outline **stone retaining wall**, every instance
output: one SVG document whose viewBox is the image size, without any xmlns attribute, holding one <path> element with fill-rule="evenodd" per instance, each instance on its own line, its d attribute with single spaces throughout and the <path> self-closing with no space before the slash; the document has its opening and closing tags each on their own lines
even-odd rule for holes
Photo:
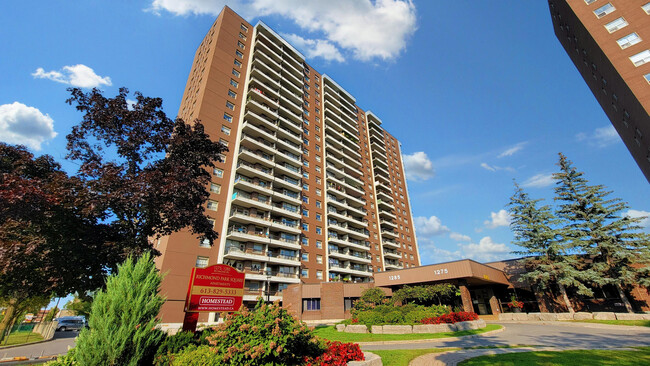
<svg viewBox="0 0 650 366">
<path fill-rule="evenodd" d="M 382 366 L 383 364 L 381 358 L 377 355 L 373 353 L 369 352 L 363 352 L 365 360 L 363 361 L 351 361 L 346 364 L 349 366 Z"/>
<path fill-rule="evenodd" d="M 423 324 L 413 325 L 372 325 L 370 331 L 374 334 L 400 334 L 423 333 L 430 333 L 453 332 L 458 331 L 480 329 L 486 327 L 486 324 L 484 320 L 477 320 L 473 321 L 460 322 L 453 324 L 443 324 L 427 325 Z M 336 325 L 336 330 L 348 333 L 368 333 L 367 325 L 349 325 L 340 324 Z"/>
<path fill-rule="evenodd" d="M 573 313 L 499 313 L 499 320 L 510 321 L 550 321 L 573 320 L 588 320 L 592 319 L 601 320 L 650 320 L 650 314 L 621 313 L 607 312 L 596 312 L 592 313 L 582 312 L 577 312 Z"/>
</svg>

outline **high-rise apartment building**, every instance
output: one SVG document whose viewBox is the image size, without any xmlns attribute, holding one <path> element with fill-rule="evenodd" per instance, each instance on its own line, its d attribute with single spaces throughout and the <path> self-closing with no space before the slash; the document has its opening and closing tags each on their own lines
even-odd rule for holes
<svg viewBox="0 0 650 366">
<path fill-rule="evenodd" d="M 227 145 L 229 150 L 213 172 L 207 211 L 221 237 L 212 247 L 185 230 L 160 239 L 156 247 L 162 254 L 157 260 L 158 267 L 166 273 L 161 292 L 168 298 L 162 310 L 162 322 L 179 324 L 183 318 L 183 307 L 191 268 L 221 263 L 230 265 L 246 273 L 244 302 L 249 304 L 260 296 L 274 300 L 281 299 L 283 289 L 294 283 L 317 283 L 325 281 L 370 282 L 375 272 L 414 267 L 420 264 L 399 142 L 382 128 L 379 117 L 358 107 L 354 97 L 327 75 L 322 75 L 307 64 L 303 55 L 262 22 L 252 26 L 226 6 L 197 49 L 178 116 L 188 121 L 200 119 L 212 138 Z M 198 321 L 211 320 L 206 313 Z"/>
<path fill-rule="evenodd" d="M 574 63 L 646 177 L 650 182 L 650 2 L 646 0 L 548 0 L 556 36 Z"/>
</svg>

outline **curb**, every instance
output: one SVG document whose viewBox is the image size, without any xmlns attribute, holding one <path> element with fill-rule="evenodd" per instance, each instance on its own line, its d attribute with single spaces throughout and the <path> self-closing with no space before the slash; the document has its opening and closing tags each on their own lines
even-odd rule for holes
<svg viewBox="0 0 650 366">
<path fill-rule="evenodd" d="M 621 325 L 596 323 L 573 321 L 500 321 L 496 322 L 485 322 L 488 324 L 519 324 L 542 325 L 555 325 L 573 327 L 593 328 L 602 329 L 615 329 L 620 330 L 624 329 L 641 331 L 650 332 L 650 327 L 640 326 Z"/>
<path fill-rule="evenodd" d="M 0 351 L 19 347 L 26 346 L 43 343 L 48 342 L 53 340 L 53 338 L 51 339 L 38 341 L 15 345 L 5 346 L 0 347 Z"/>
<path fill-rule="evenodd" d="M 365 346 L 380 345 L 410 344 L 415 343 L 422 343 L 441 342 L 477 338 L 502 332 L 506 330 L 506 327 L 500 324 L 503 328 L 479 334 L 463 336 L 428 339 L 403 340 L 391 341 L 362 342 L 355 342 L 361 347 Z"/>
</svg>

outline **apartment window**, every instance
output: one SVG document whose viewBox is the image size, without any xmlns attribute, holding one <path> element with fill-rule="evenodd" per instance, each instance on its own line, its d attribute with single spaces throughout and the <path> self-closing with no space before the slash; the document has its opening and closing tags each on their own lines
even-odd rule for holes
<svg viewBox="0 0 650 366">
<path fill-rule="evenodd" d="M 322 221 L 322 215 L 320 214 L 316 214 L 316 220 L 318 221 Z"/>
<path fill-rule="evenodd" d="M 240 29 L 247 33 L 248 32 L 248 28 L 243 24 L 240 24 Z"/>
<path fill-rule="evenodd" d="M 199 241 L 199 247 L 204 248 L 209 248 L 211 247 L 210 242 L 208 239 L 204 239 Z"/>
<path fill-rule="evenodd" d="M 309 185 L 307 183 L 303 183 L 302 188 L 304 189 L 302 190 L 306 190 L 308 191 L 309 189 Z"/>
<path fill-rule="evenodd" d="M 303 109 L 303 114 L 309 116 L 309 111 L 305 109 Z"/>
<path fill-rule="evenodd" d="M 309 276 L 309 270 L 307 269 L 302 269 L 301 272 L 301 277 L 306 278 L 310 277 Z M 320 308 L 320 299 L 318 299 L 318 309 L 307 309 L 310 310 L 319 310 Z"/>
<path fill-rule="evenodd" d="M 305 167 L 309 167 L 309 162 L 307 160 L 303 160 L 303 164 Z"/>
<path fill-rule="evenodd" d="M 320 166 L 316 166 L 315 168 L 316 172 L 320 173 L 321 171 L 321 167 Z"/>
<path fill-rule="evenodd" d="M 246 40 L 246 36 L 240 32 L 239 34 L 239 38 L 244 39 L 242 40 Z"/>
<path fill-rule="evenodd" d="M 230 135 L 231 131 L 232 130 L 228 127 L 224 125 L 222 125 L 221 132 L 222 132 L 227 135 Z"/>
<path fill-rule="evenodd" d="M 196 260 L 196 264 L 195 266 L 199 268 L 204 268 L 208 266 L 209 261 L 209 257 L 198 256 Z"/>
<path fill-rule="evenodd" d="M 240 58 L 243 58 L 243 53 L 241 51 L 237 50 L 236 51 L 236 56 Z"/>
<path fill-rule="evenodd" d="M 309 254 L 307 253 L 302 253 L 301 258 L 302 261 L 309 261 Z"/>
<path fill-rule="evenodd" d="M 219 184 L 211 183 L 210 188 L 210 192 L 219 194 L 221 190 L 221 186 Z"/>
<path fill-rule="evenodd" d="M 317 155 L 316 156 L 315 158 L 317 162 L 321 162 L 321 157 Z"/>
<path fill-rule="evenodd" d="M 314 299 L 303 299 L 303 311 L 319 311 L 321 307 L 320 300 L 320 298 L 316 298 Z"/>
<path fill-rule="evenodd" d="M 226 113 L 224 113 L 223 118 L 225 120 L 229 122 L 232 122 L 233 118 L 230 114 Z"/>
<path fill-rule="evenodd" d="M 236 98 L 237 95 L 234 91 L 230 90 L 229 89 L 228 94 L 229 96 L 233 98 Z"/>
<path fill-rule="evenodd" d="M 644 5 L 643 4 L 642 9 L 647 13 L 645 14 L 650 14 L 650 3 L 648 3 Z"/>
<path fill-rule="evenodd" d="M 599 19 L 611 13 L 616 10 L 614 6 L 610 3 L 608 3 L 603 6 L 595 10 L 594 9 L 594 13 L 598 19 Z"/>
<path fill-rule="evenodd" d="M 226 107 L 231 110 L 234 110 L 234 104 L 228 101 L 226 103 Z"/>
<path fill-rule="evenodd" d="M 302 215 L 306 217 L 309 217 L 309 211 L 306 209 L 302 209 Z"/>
<path fill-rule="evenodd" d="M 619 18 L 611 22 L 606 24 L 605 27 L 609 33 L 612 33 L 622 28 L 626 27 L 629 23 L 622 17 Z"/>
<path fill-rule="evenodd" d="M 630 61 L 637 67 L 646 63 L 650 61 L 650 50 L 646 50 L 644 51 L 639 53 L 633 56 L 629 57 Z"/>
<path fill-rule="evenodd" d="M 316 227 L 316 234 L 321 235 L 322 233 L 322 228 L 320 227 Z"/>
<path fill-rule="evenodd" d="M 305 90 L 309 90 L 310 88 L 308 84 L 304 84 L 304 88 Z"/>
<path fill-rule="evenodd" d="M 317 270 L 317 271 L 316 275 L 317 279 L 323 279 L 323 271 L 321 270 Z"/>
<path fill-rule="evenodd" d="M 316 176 L 316 180 L 315 178 L 317 184 L 321 184 L 321 178 L 317 177 Z"/>
<path fill-rule="evenodd" d="M 232 69 L 232 75 L 234 75 L 236 77 L 240 77 L 240 72 L 235 69 Z"/>
<path fill-rule="evenodd" d="M 219 140 L 219 144 L 220 143 L 225 146 L 227 147 L 229 144 L 230 143 L 226 140 L 222 138 L 220 138 Z"/>
<path fill-rule="evenodd" d="M 207 204 L 207 209 L 210 210 L 216 211 L 218 208 L 218 203 L 217 201 L 209 200 Z"/>
<path fill-rule="evenodd" d="M 647 82 L 650 83 L 650 73 L 646 74 L 645 73 L 644 77 Z"/>
<path fill-rule="evenodd" d="M 234 61 L 234 65 L 238 67 L 241 67 L 242 66 L 242 62 L 238 61 L 240 60 L 235 59 Z"/>
<path fill-rule="evenodd" d="M 316 145 L 316 151 L 320 151 L 321 149 L 322 148 L 318 145 Z"/>
<path fill-rule="evenodd" d="M 637 33 L 632 33 L 628 35 L 617 40 L 618 45 L 623 49 L 627 48 L 631 46 L 640 42 L 641 42 L 641 38 L 639 37 Z"/>
<path fill-rule="evenodd" d="M 317 208 L 321 208 L 322 204 L 321 201 L 316 201 L 316 206 Z"/>
<path fill-rule="evenodd" d="M 305 171 L 305 172 L 302 173 L 302 176 L 307 179 L 309 179 L 309 173 Z"/>
<path fill-rule="evenodd" d="M 589 5 L 595 2 L 597 0 L 584 0 L 587 5 Z"/>
<path fill-rule="evenodd" d="M 232 79 L 230 81 L 230 85 L 236 88 L 238 87 L 238 82 Z"/>
<path fill-rule="evenodd" d="M 221 169 L 215 168 L 213 171 L 213 173 L 216 177 L 221 178 L 223 177 L 223 170 Z"/>
<path fill-rule="evenodd" d="M 238 41 L 238 47 L 241 47 L 239 48 L 245 49 L 245 44 L 240 41 Z"/>
<path fill-rule="evenodd" d="M 316 194 L 317 196 L 321 196 L 322 192 L 320 189 L 316 189 Z"/>
<path fill-rule="evenodd" d="M 316 243 L 316 247 L 319 249 L 322 249 L 322 241 L 318 241 L 317 239 Z"/>
<path fill-rule="evenodd" d="M 225 163 L 226 161 L 226 155 L 222 154 L 219 154 L 218 156 L 219 162 Z"/>
<path fill-rule="evenodd" d="M 302 240 L 302 245 L 307 246 L 309 246 L 309 241 L 307 237 L 302 237 L 301 242 Z"/>
</svg>

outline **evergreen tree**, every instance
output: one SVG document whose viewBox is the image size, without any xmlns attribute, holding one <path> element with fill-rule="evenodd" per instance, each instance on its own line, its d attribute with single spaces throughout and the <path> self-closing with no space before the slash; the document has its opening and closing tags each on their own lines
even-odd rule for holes
<svg viewBox="0 0 650 366">
<path fill-rule="evenodd" d="M 648 235 L 639 232 L 639 222 L 644 218 L 632 218 L 623 215 L 623 211 L 629 208 L 626 203 L 617 198 L 608 198 L 613 191 L 607 191 L 603 185 L 591 185 L 561 152 L 559 162 L 560 172 L 553 174 L 556 184 L 556 200 L 562 202 L 557 209 L 556 214 L 565 224 L 561 232 L 570 247 L 583 254 L 585 284 L 602 286 L 613 285 L 617 290 L 628 311 L 634 311 L 623 289 L 634 284 L 649 285 L 648 268 L 650 261 L 650 244 Z"/>
<path fill-rule="evenodd" d="M 93 302 L 89 322 L 90 329 L 84 329 L 77 340 L 74 356 L 80 365 L 139 365 L 152 364 L 154 354 L 165 334 L 155 328 L 158 322 L 156 318 L 164 300 L 158 293 L 162 277 L 156 269 L 151 254 L 145 253 L 137 262 L 131 257 L 118 267 L 118 272 L 107 279 L 106 289 L 98 292 Z"/>
<path fill-rule="evenodd" d="M 531 199 L 523 189 L 515 183 L 515 192 L 510 199 L 509 206 L 511 217 L 510 227 L 514 235 L 514 244 L 525 249 L 514 253 L 526 256 L 523 263 L 527 271 L 521 278 L 539 290 L 552 292 L 553 285 L 557 285 L 559 289 L 566 307 L 571 312 L 575 312 L 566 293 L 566 287 L 576 288 L 579 293 L 587 293 L 591 291 L 581 282 L 582 274 L 579 270 L 578 263 L 576 256 L 568 253 L 565 247 L 557 226 L 559 222 L 548 205 L 538 207 L 538 203 L 542 201 L 541 199 Z"/>
</svg>

